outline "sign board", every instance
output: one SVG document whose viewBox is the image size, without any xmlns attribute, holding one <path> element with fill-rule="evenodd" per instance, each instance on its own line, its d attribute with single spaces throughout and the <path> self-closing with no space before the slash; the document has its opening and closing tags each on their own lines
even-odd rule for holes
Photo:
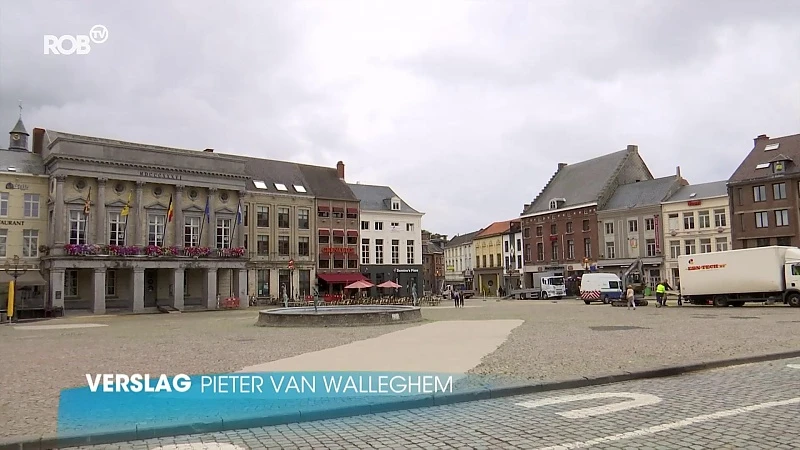
<svg viewBox="0 0 800 450">
<path fill-rule="evenodd" d="M 350 247 L 325 247 L 321 250 L 326 254 L 339 253 L 354 253 L 354 249 Z"/>
<path fill-rule="evenodd" d="M 24 226 L 25 221 L 23 220 L 0 220 L 0 225 L 15 226 Z"/>
</svg>

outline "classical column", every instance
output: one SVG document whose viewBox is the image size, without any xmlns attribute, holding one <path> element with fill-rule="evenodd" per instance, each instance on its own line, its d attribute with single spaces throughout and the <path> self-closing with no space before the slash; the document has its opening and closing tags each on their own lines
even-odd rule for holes
<svg viewBox="0 0 800 450">
<path fill-rule="evenodd" d="M 145 285 L 144 268 L 133 268 L 133 275 L 131 281 L 131 287 L 130 292 L 132 292 L 132 310 L 135 312 L 144 311 L 144 291 Z"/>
<path fill-rule="evenodd" d="M 55 223 L 54 230 L 54 244 L 56 247 L 65 245 L 67 232 L 65 225 L 66 219 L 64 192 L 64 183 L 66 179 L 66 176 L 56 176 L 56 195 L 54 209 L 54 219 Z M 63 306 L 63 296 L 61 300 Z"/>
<path fill-rule="evenodd" d="M 206 308 L 209 309 L 217 309 L 217 268 L 206 268 L 205 270 L 203 286 L 203 296 Z"/>
<path fill-rule="evenodd" d="M 65 269 L 50 269 L 49 280 L 50 288 L 51 304 L 53 308 L 64 308 L 65 286 Z"/>
<path fill-rule="evenodd" d="M 173 275 L 172 279 L 173 289 L 173 295 L 171 300 L 171 304 L 175 309 L 182 310 L 184 309 L 184 281 L 185 273 L 183 268 L 177 268 L 173 270 Z"/>
<path fill-rule="evenodd" d="M 236 238 L 235 243 L 232 247 L 244 247 L 244 237 L 247 232 L 247 225 L 244 220 L 244 216 L 246 207 L 245 200 L 246 195 L 246 191 L 239 191 L 239 204 L 242 208 L 242 223 L 237 225 L 237 234 Z M 237 207 L 238 210 L 238 204 Z"/>
<path fill-rule="evenodd" d="M 208 191 L 209 216 L 205 225 L 207 244 L 208 247 L 212 248 L 216 248 L 216 228 L 215 207 L 216 197 L 218 190 L 217 188 L 209 188 Z"/>
<path fill-rule="evenodd" d="M 98 186 L 97 190 L 95 236 L 95 243 L 103 245 L 108 244 L 108 240 L 106 237 L 106 211 L 105 207 L 106 203 L 105 198 L 105 194 L 107 178 L 98 178 L 97 181 Z"/>
<path fill-rule="evenodd" d="M 248 291 L 247 280 L 247 269 L 230 269 L 234 271 L 234 292 L 235 296 L 239 298 L 239 309 L 245 309 L 249 307 Z"/>
<path fill-rule="evenodd" d="M 182 207 L 182 201 L 184 186 L 182 185 L 175 185 L 175 193 L 173 202 L 174 214 L 173 222 L 174 220 L 173 245 L 181 247 L 184 246 L 184 223 Z"/>
<path fill-rule="evenodd" d="M 106 268 L 95 268 L 93 276 L 93 305 L 92 310 L 94 314 L 105 314 L 106 310 L 105 296 L 106 290 Z"/>
<path fill-rule="evenodd" d="M 136 181 L 136 195 L 134 209 L 135 212 L 134 217 L 134 234 L 133 245 L 142 246 L 144 237 L 147 229 L 147 219 L 142 214 L 143 210 L 142 206 L 143 196 L 143 187 L 146 183 L 142 181 Z"/>
</svg>

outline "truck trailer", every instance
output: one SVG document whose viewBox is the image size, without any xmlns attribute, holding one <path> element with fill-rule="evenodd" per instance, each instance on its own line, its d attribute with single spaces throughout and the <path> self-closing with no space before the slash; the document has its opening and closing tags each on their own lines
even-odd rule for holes
<svg viewBox="0 0 800 450">
<path fill-rule="evenodd" d="M 735 250 L 688 255 L 683 255 L 678 258 L 681 294 L 686 301 L 692 304 L 712 304 L 717 307 L 742 306 L 746 302 L 772 303 L 779 302 L 795 307 L 800 307 L 800 248 L 785 246 L 770 246 Z"/>
<path fill-rule="evenodd" d="M 548 271 L 546 272 L 537 272 L 532 274 L 533 287 L 521 289 L 509 292 L 508 297 L 516 299 L 562 299 L 566 294 L 566 290 L 563 272 Z"/>
</svg>

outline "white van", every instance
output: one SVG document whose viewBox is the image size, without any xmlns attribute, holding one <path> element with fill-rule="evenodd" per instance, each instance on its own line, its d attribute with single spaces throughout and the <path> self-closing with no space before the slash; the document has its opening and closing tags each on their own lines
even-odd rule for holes
<svg viewBox="0 0 800 450">
<path fill-rule="evenodd" d="M 581 279 L 580 290 L 580 294 L 581 298 L 587 305 L 593 302 L 601 301 L 605 304 L 611 303 L 613 300 L 622 299 L 623 287 L 621 280 L 616 274 L 604 273 L 589 273 L 583 275 Z"/>
</svg>

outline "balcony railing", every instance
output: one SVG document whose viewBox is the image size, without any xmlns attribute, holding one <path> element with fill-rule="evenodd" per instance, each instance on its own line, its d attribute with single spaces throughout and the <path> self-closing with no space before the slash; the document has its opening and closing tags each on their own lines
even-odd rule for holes
<svg viewBox="0 0 800 450">
<path fill-rule="evenodd" d="M 246 250 L 242 247 L 220 249 L 205 247 L 182 247 L 172 246 L 168 247 L 154 246 L 129 246 L 107 245 L 85 244 L 68 244 L 63 246 L 65 254 L 71 256 L 110 256 L 133 257 L 139 256 L 162 257 L 228 258 L 235 258 L 246 257 Z"/>
</svg>

